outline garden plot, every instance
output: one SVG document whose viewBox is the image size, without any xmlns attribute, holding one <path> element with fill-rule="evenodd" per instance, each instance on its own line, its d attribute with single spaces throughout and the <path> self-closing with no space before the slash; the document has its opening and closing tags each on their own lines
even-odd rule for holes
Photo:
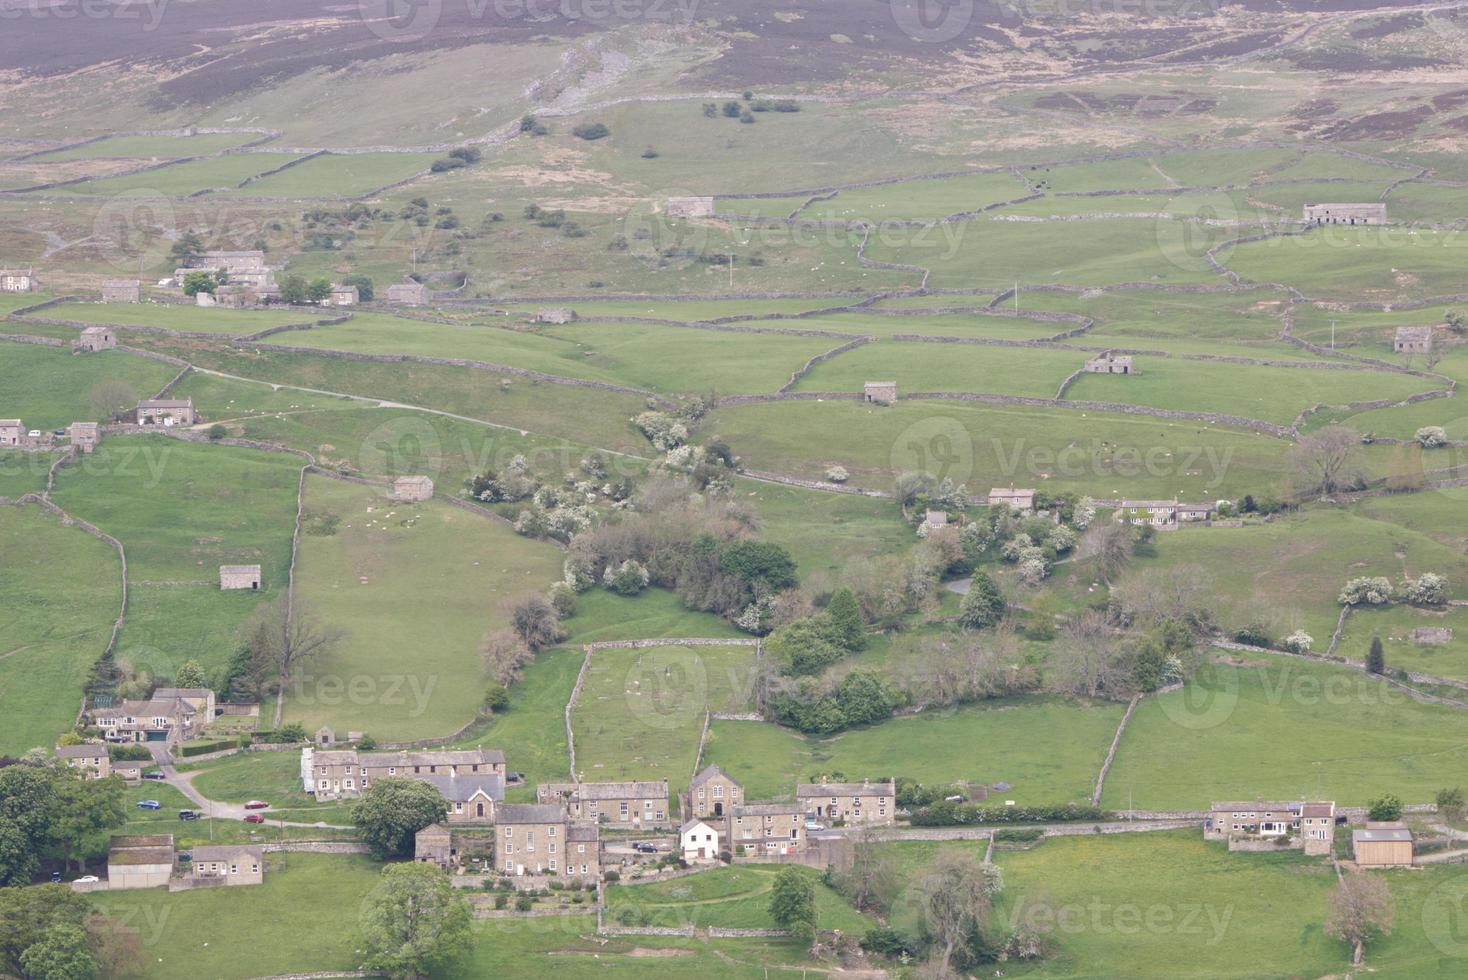
<svg viewBox="0 0 1468 980">
<path fill-rule="evenodd" d="M 938 343 L 879 341 L 858 347 L 817 365 L 795 388 L 799 391 L 834 392 L 861 392 L 866 380 L 896 380 L 899 394 L 914 392 L 963 391 L 1053 398 L 1061 382 L 1081 365 L 1087 354 L 1063 350 Z"/>
</svg>

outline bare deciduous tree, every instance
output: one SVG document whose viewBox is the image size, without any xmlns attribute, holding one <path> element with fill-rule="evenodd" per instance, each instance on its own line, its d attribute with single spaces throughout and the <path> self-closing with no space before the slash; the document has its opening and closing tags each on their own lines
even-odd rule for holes
<svg viewBox="0 0 1468 980">
<path fill-rule="evenodd" d="M 1135 532 L 1131 526 L 1123 522 L 1106 523 L 1089 534 L 1092 541 L 1088 547 L 1093 548 L 1103 580 L 1109 589 L 1113 576 L 1118 574 L 1132 556 L 1135 543 Z"/>
<path fill-rule="evenodd" d="M 932 946 L 932 976 L 946 978 L 954 975 L 954 952 L 967 945 L 976 932 L 985 924 L 991 909 L 993 897 L 1003 886 L 997 868 L 980 863 L 967 854 L 947 852 L 940 855 L 931 871 L 920 880 L 916 885 L 924 932 Z"/>
<path fill-rule="evenodd" d="M 1150 626 L 1169 619 L 1189 621 L 1208 613 L 1215 600 L 1214 575 L 1203 566 L 1187 564 L 1161 569 L 1148 569 L 1132 576 L 1116 587 L 1113 594 L 1127 615 L 1141 624 Z"/>
<path fill-rule="evenodd" d="M 247 644 L 252 646 L 252 654 L 277 666 L 280 684 L 284 684 L 291 678 L 293 670 L 304 661 L 329 651 L 346 637 L 346 632 L 338 627 L 323 624 L 310 605 L 298 598 L 293 604 L 283 597 L 260 608 L 244 632 Z"/>
<path fill-rule="evenodd" d="M 1116 668 L 1117 656 L 1110 623 L 1105 613 L 1095 610 L 1086 610 L 1067 619 L 1063 625 L 1052 655 L 1052 661 L 1057 683 L 1066 690 L 1094 697 L 1109 686 Z"/>
<path fill-rule="evenodd" d="M 531 652 L 536 652 L 560 641 L 565 635 L 560 623 L 560 618 L 554 606 L 547 597 L 539 593 L 525 593 L 510 600 L 507 609 L 513 631 Z"/>
<path fill-rule="evenodd" d="M 1384 880 L 1357 870 L 1345 875 L 1331 894 L 1325 928 L 1327 935 L 1343 940 L 1353 946 L 1353 962 L 1358 965 L 1362 962 L 1365 944 L 1374 939 L 1390 934 L 1394 926 L 1395 911 L 1393 898 Z"/>
<path fill-rule="evenodd" d="M 1306 494 L 1316 492 L 1328 495 L 1345 488 L 1360 476 L 1361 437 L 1359 432 L 1345 425 L 1331 424 L 1317 431 L 1300 436 L 1290 455 L 1290 460 L 1296 476 L 1296 490 Z"/>
</svg>

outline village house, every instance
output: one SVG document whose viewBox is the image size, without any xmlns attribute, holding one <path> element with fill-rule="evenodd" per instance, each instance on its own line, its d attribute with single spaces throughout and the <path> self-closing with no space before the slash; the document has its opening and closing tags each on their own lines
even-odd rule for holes
<svg viewBox="0 0 1468 980">
<path fill-rule="evenodd" d="M 230 844 L 226 845 L 201 845 L 192 848 L 190 866 L 186 879 L 192 886 L 238 886 L 263 884 L 265 865 L 262 848 L 257 845 Z"/>
<path fill-rule="evenodd" d="M 1118 505 L 1118 516 L 1128 523 L 1135 525 L 1150 525 L 1159 529 L 1172 529 L 1183 523 L 1205 522 L 1210 518 L 1214 509 L 1212 505 L 1180 503 L 1177 499 L 1170 500 L 1121 500 Z"/>
<path fill-rule="evenodd" d="M 1134 368 L 1132 355 L 1113 355 L 1108 353 L 1084 362 L 1084 371 L 1088 373 L 1117 374 L 1129 375 L 1137 373 Z"/>
<path fill-rule="evenodd" d="M 727 808 L 744 803 L 744 794 L 742 785 L 718 766 L 710 764 L 692 778 L 688 789 L 689 811 L 693 817 L 709 817 L 724 818 Z"/>
<path fill-rule="evenodd" d="M 680 828 L 680 852 L 684 861 L 689 863 L 717 861 L 720 853 L 719 840 L 720 835 L 717 827 L 700 819 L 695 818 L 687 821 Z"/>
<path fill-rule="evenodd" d="M 414 282 L 391 284 L 387 290 L 387 301 L 391 304 L 413 306 L 420 306 L 427 305 L 430 300 L 430 291 L 425 284 Z"/>
<path fill-rule="evenodd" d="M 535 322 L 543 324 L 564 324 L 572 322 L 578 318 L 574 309 L 566 308 L 548 308 L 538 310 L 535 316 Z"/>
<path fill-rule="evenodd" d="M 230 284 L 253 287 L 262 291 L 274 286 L 274 272 L 266 263 L 264 252 L 257 250 L 239 251 L 209 251 L 201 253 L 185 266 L 175 271 L 175 278 L 180 284 L 188 272 L 209 271 L 219 274 Z"/>
<path fill-rule="evenodd" d="M 803 804 L 758 802 L 732 806 L 729 811 L 727 838 L 729 848 L 746 856 L 795 854 L 804 849 L 806 813 Z"/>
<path fill-rule="evenodd" d="M 1387 204 L 1373 202 L 1371 203 L 1341 203 L 1305 204 L 1303 210 L 1303 221 L 1308 224 L 1380 225 L 1387 222 Z"/>
<path fill-rule="evenodd" d="M 172 745 L 193 738 L 209 720 L 207 716 L 196 709 L 185 699 L 177 697 L 160 697 L 156 694 L 151 700 L 125 700 L 113 707 L 91 709 L 89 713 L 93 723 L 98 727 L 107 742 L 156 742 Z"/>
<path fill-rule="evenodd" d="M 137 760 L 118 760 L 112 764 L 112 774 L 122 777 L 126 784 L 130 786 L 140 785 L 143 769 L 150 764 Z"/>
<path fill-rule="evenodd" d="M 261 586 L 261 565 L 219 565 L 219 577 L 221 590 L 259 590 Z"/>
<path fill-rule="evenodd" d="M 261 305 L 262 291 L 254 286 L 233 283 L 218 286 L 211 292 L 202 290 L 195 295 L 196 305 L 203 307 L 219 307 L 231 309 L 253 309 Z"/>
<path fill-rule="evenodd" d="M 107 868 L 107 886 L 109 890 L 158 887 L 167 886 L 173 871 L 175 860 L 174 836 L 168 834 L 111 836 Z"/>
<path fill-rule="evenodd" d="M 944 528 L 949 525 L 949 518 L 947 512 L 939 510 L 926 510 L 922 524 L 923 528 L 930 532 Z"/>
<path fill-rule="evenodd" d="M 453 834 L 449 827 L 441 823 L 436 822 L 419 830 L 415 835 L 414 860 L 418 862 L 431 863 L 446 869 L 458 866 L 457 851 L 453 843 Z"/>
<path fill-rule="evenodd" d="M 0 419 L 0 447 L 17 447 L 21 445 L 27 435 L 21 419 Z"/>
<path fill-rule="evenodd" d="M 467 774 L 448 773 L 444 774 L 419 774 L 409 777 L 429 783 L 436 788 L 449 804 L 447 819 L 450 823 L 472 823 L 493 822 L 496 818 L 496 807 L 504 800 L 504 775 L 493 773 Z"/>
<path fill-rule="evenodd" d="M 680 218 L 698 218 L 711 217 L 715 212 L 715 202 L 713 196 L 679 196 L 667 198 L 666 212 L 669 217 Z"/>
<path fill-rule="evenodd" d="M 434 484 L 431 478 L 427 476 L 418 475 L 398 477 L 394 481 L 392 490 L 389 495 L 391 499 L 404 502 L 420 502 L 430 500 L 434 492 Z"/>
<path fill-rule="evenodd" d="M 496 803 L 503 799 L 503 785 L 506 772 L 503 752 L 485 749 L 364 752 L 355 749 L 337 750 L 318 750 L 309 746 L 302 751 L 301 774 L 304 791 L 315 796 L 317 801 L 356 798 L 368 789 L 373 780 L 384 778 L 411 778 L 429 781 L 428 777 L 449 777 L 495 776 L 498 783 L 457 782 L 448 787 L 460 797 L 449 801 L 465 804 L 461 819 L 481 819 L 477 814 L 480 789 Z M 486 806 L 486 820 L 492 816 L 492 810 Z M 443 792 L 445 786 L 434 783 Z"/>
<path fill-rule="evenodd" d="M 103 282 L 101 292 L 101 300 L 104 304 L 121 303 L 140 304 L 140 288 L 141 284 L 139 280 L 108 280 Z"/>
<path fill-rule="evenodd" d="M 1352 830 L 1352 848 L 1353 858 L 1358 867 L 1366 868 L 1387 867 L 1410 867 L 1413 862 L 1414 839 L 1411 831 L 1403 822 L 1378 822 L 1368 821 L 1365 828 Z"/>
<path fill-rule="evenodd" d="M 100 440 L 100 428 L 97 422 L 74 422 L 68 428 L 68 438 L 71 446 L 83 453 L 88 454 L 94 452 Z"/>
<path fill-rule="evenodd" d="M 183 688 L 159 687 L 153 694 L 154 700 L 179 700 L 194 710 L 207 722 L 218 714 L 215 691 L 208 688 Z"/>
<path fill-rule="evenodd" d="M 668 798 L 669 788 L 666 780 L 653 781 L 570 783 L 548 783 L 537 786 L 537 803 L 562 805 L 571 820 L 605 823 L 609 825 L 641 828 L 669 823 Z"/>
<path fill-rule="evenodd" d="M 109 755 L 105 744 L 90 743 L 78 745 L 59 746 L 55 748 L 55 755 L 65 766 L 81 770 L 84 778 L 93 779 L 105 778 L 113 774 Z"/>
<path fill-rule="evenodd" d="M 988 506 L 995 506 L 1004 505 L 1021 512 L 1031 512 L 1034 508 L 1035 489 L 1005 488 L 996 487 L 991 489 L 988 495 Z"/>
<path fill-rule="evenodd" d="M 13 270 L 0 270 L 0 292 L 31 292 L 39 287 L 32 270 Z"/>
<path fill-rule="evenodd" d="M 1433 331 L 1431 326 L 1423 325 L 1401 326 L 1396 329 L 1394 340 L 1394 352 L 1399 353 L 1430 353 L 1433 346 Z"/>
<path fill-rule="evenodd" d="M 1335 806 L 1331 801 L 1287 802 L 1247 801 L 1243 802 L 1214 802 L 1204 823 L 1204 838 L 1208 840 L 1226 840 L 1230 851 L 1260 849 L 1260 842 L 1278 847 L 1280 839 L 1288 839 L 1288 846 L 1301 848 L 1306 855 L 1317 856 L 1330 854 L 1334 838 Z"/>
<path fill-rule="evenodd" d="M 562 808 L 552 804 L 505 804 L 500 809 L 497 820 L 496 849 L 499 858 L 498 865 L 505 874 L 524 875 L 559 874 L 568 859 L 565 851 L 567 822 Z"/>
<path fill-rule="evenodd" d="M 894 404 L 897 399 L 897 383 L 893 381 L 869 381 L 864 383 L 863 390 L 863 401 L 867 404 L 889 405 Z"/>
<path fill-rule="evenodd" d="M 334 284 L 324 305 L 339 307 L 353 306 L 359 303 L 359 290 L 357 286 L 351 285 Z"/>
<path fill-rule="evenodd" d="M 187 426 L 194 424 L 195 416 L 191 398 L 181 400 L 171 399 L 153 399 L 143 400 L 138 403 L 136 412 L 138 425 Z"/>
<path fill-rule="evenodd" d="M 107 349 L 114 349 L 117 345 L 116 335 L 110 327 L 102 326 L 91 326 L 82 329 L 79 338 L 72 344 L 73 352 L 95 352 Z"/>
<path fill-rule="evenodd" d="M 808 817 L 833 821 L 839 820 L 849 824 L 872 824 L 889 825 L 895 823 L 895 784 L 889 781 L 875 783 L 868 780 L 861 783 L 835 783 L 797 784 L 796 800 L 803 806 Z"/>
</svg>

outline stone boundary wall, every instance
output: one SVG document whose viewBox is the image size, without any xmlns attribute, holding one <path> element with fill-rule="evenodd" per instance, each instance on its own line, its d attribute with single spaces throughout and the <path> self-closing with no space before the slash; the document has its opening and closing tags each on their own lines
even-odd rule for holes
<svg viewBox="0 0 1468 980">
<path fill-rule="evenodd" d="M 738 474 L 749 479 L 821 491 L 884 499 L 891 499 L 892 493 L 836 484 L 823 481 L 810 480 L 753 470 L 741 470 Z"/>
<path fill-rule="evenodd" d="M 707 930 L 707 935 L 711 938 L 781 938 L 794 936 L 795 932 L 788 930 L 761 928 L 725 928 L 710 926 Z"/>
<path fill-rule="evenodd" d="M 865 254 L 872 229 L 871 224 L 863 224 L 863 238 L 856 251 L 856 260 L 861 267 L 877 270 L 916 273 L 920 273 L 921 277 L 918 288 L 922 289 L 926 288 L 930 275 L 930 270 L 925 267 L 902 263 L 891 263 L 868 259 Z"/>
<path fill-rule="evenodd" d="M 186 377 L 195 369 L 190 365 L 183 368 L 171 379 L 153 396 L 154 400 L 158 400 L 165 399 L 176 387 Z"/>
<path fill-rule="evenodd" d="M 1402 691 L 1415 699 L 1468 710 L 1468 703 L 1424 692 L 1401 682 L 1391 676 L 1375 674 L 1367 670 L 1364 663 L 1353 661 L 1343 657 L 1311 653 L 1298 653 L 1277 648 L 1252 646 L 1220 638 L 1214 638 L 1209 641 L 1212 646 L 1235 651 L 1295 658 L 1331 664 L 1366 674 Z M 1451 678 L 1411 671 L 1401 671 L 1411 682 L 1453 688 L 1468 692 L 1468 682 Z"/>
<path fill-rule="evenodd" d="M 603 925 L 599 920 L 596 931 L 596 935 L 613 936 L 649 936 L 695 938 L 694 926 L 676 927 L 631 927 Z"/>
<path fill-rule="evenodd" d="M 54 338 L 25 334 L 0 334 L 0 340 L 36 345 L 64 348 L 69 346 L 67 342 L 58 338 Z"/>
<path fill-rule="evenodd" d="M 1064 379 L 1058 387 L 1054 399 L 1057 401 L 1063 400 L 1067 391 L 1075 383 L 1086 373 L 1086 368 L 1082 367 L 1077 369 Z"/>
<path fill-rule="evenodd" d="M 11 319 L 22 319 L 29 314 L 64 303 L 84 301 L 83 297 L 72 295 L 64 295 L 42 301 L 33 305 L 22 307 L 12 311 L 7 316 Z"/>
<path fill-rule="evenodd" d="M 244 144 L 240 148 L 256 146 L 260 143 L 285 135 L 280 131 L 252 127 L 187 127 L 157 130 L 129 130 L 110 132 L 65 144 L 36 150 L 10 158 L 14 163 L 38 156 L 81 148 L 108 139 L 129 137 L 182 138 L 200 135 L 256 135 L 257 139 Z"/>
<path fill-rule="evenodd" d="M 118 635 L 124 623 L 128 604 L 128 575 L 125 549 L 120 540 L 102 531 L 94 525 L 82 519 L 73 517 L 42 494 L 28 493 L 15 500 L 14 505 L 19 506 L 29 503 L 34 503 L 59 517 L 64 526 L 75 527 L 99 540 L 112 546 L 117 552 L 120 561 L 121 579 L 121 598 L 120 607 L 102 656 L 115 652 Z"/>
<path fill-rule="evenodd" d="M 328 154 L 327 150 L 320 150 L 288 161 L 281 165 L 246 178 L 235 185 L 236 189 L 241 189 L 250 184 L 290 169 L 317 158 Z"/>
<path fill-rule="evenodd" d="M 474 360 L 400 354 L 382 354 L 340 351 L 301 346 L 278 345 L 265 343 L 251 343 L 250 348 L 254 350 L 318 356 L 346 360 L 380 363 L 418 363 L 442 366 L 461 367 L 524 378 L 534 381 L 631 395 L 652 400 L 670 410 L 677 407 L 672 400 L 652 392 L 618 384 L 558 376 L 527 369 Z"/>
<path fill-rule="evenodd" d="M 790 379 L 776 392 L 782 394 L 787 393 L 817 365 L 876 339 L 872 337 L 860 337 L 819 354 L 813 356 L 800 368 L 791 374 Z"/>
<path fill-rule="evenodd" d="M 254 978 L 254 980 L 339 980 L 339 978 L 385 978 L 389 975 L 384 972 L 362 971 L 331 971 L 327 972 L 298 973 L 279 975 L 268 977 Z"/>
<path fill-rule="evenodd" d="M 1090 802 L 1094 806 L 1099 804 L 1103 791 L 1105 779 L 1113 762 L 1124 732 L 1133 714 L 1143 695 L 1139 693 L 1131 698 L 1115 732 L 1106 756 L 1097 778 Z"/>
</svg>

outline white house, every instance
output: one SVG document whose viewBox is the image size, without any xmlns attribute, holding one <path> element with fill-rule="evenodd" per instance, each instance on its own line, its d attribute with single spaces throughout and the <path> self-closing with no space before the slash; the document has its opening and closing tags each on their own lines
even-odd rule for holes
<svg viewBox="0 0 1468 980">
<path fill-rule="evenodd" d="M 680 827 L 680 845 L 683 859 L 688 863 L 717 861 L 720 850 L 719 845 L 719 832 L 714 826 L 700 819 L 691 819 Z"/>
</svg>

